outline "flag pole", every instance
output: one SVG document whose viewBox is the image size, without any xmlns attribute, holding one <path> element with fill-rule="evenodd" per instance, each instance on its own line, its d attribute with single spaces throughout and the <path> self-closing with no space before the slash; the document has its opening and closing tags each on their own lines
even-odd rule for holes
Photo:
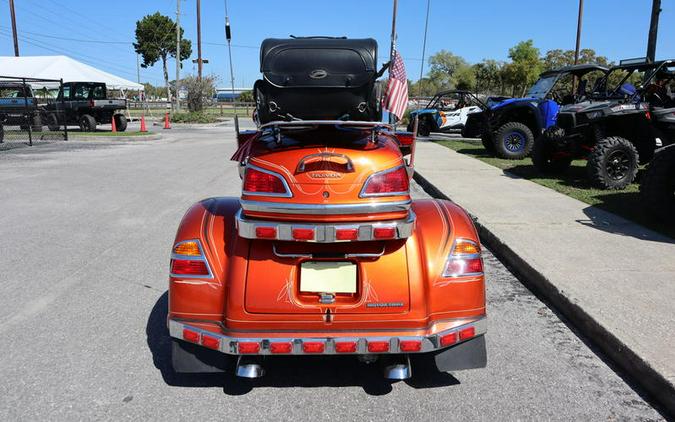
<svg viewBox="0 0 675 422">
<path fill-rule="evenodd" d="M 391 80 L 392 74 L 392 67 L 394 58 L 394 54 L 396 49 L 396 26 L 397 10 L 398 0 L 393 0 L 393 10 L 392 23 L 391 40 L 389 60 L 389 77 Z M 390 111 L 389 114 L 389 123 L 393 122 L 392 121 L 392 116 Z M 395 125 L 394 128 L 395 131 Z"/>
</svg>

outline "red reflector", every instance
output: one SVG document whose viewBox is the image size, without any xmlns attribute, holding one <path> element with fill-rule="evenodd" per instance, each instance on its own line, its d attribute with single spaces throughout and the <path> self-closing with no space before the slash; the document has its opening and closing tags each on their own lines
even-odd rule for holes
<svg viewBox="0 0 675 422">
<path fill-rule="evenodd" d="M 367 196 L 370 195 L 378 195 L 390 193 L 408 193 L 409 185 L 408 173 L 404 167 L 398 167 L 397 169 L 380 172 L 375 174 L 368 180 L 363 194 Z"/>
<path fill-rule="evenodd" d="M 402 146 L 408 146 L 412 144 L 414 140 L 414 134 L 411 132 L 396 132 L 396 137 L 398 138 L 399 142 Z"/>
<path fill-rule="evenodd" d="M 441 337 L 440 342 L 441 347 L 443 347 L 455 344 L 458 340 L 457 334 L 456 332 L 452 332 Z"/>
<path fill-rule="evenodd" d="M 349 228 L 351 229 L 336 229 L 336 240 L 357 240 L 358 238 L 358 229 L 354 228 Z"/>
<path fill-rule="evenodd" d="M 271 353 L 291 353 L 292 349 L 292 344 L 289 342 L 274 342 L 270 343 L 270 349 Z"/>
<path fill-rule="evenodd" d="M 247 168 L 245 175 L 243 190 L 245 192 L 273 193 L 280 194 L 288 193 L 280 175 L 269 174 L 252 168 Z"/>
<path fill-rule="evenodd" d="M 389 342 L 385 341 L 375 341 L 371 342 L 368 342 L 368 351 L 371 352 L 375 353 L 380 352 L 387 352 L 389 349 Z"/>
<path fill-rule="evenodd" d="M 257 342 L 240 342 L 238 346 L 239 353 L 242 354 L 251 354 L 258 353 L 260 349 L 260 344 Z"/>
<path fill-rule="evenodd" d="M 314 240 L 314 229 L 308 228 L 294 228 L 292 231 L 292 235 L 293 239 L 298 240 Z"/>
<path fill-rule="evenodd" d="M 220 342 L 218 338 L 211 336 L 205 334 L 205 335 L 202 336 L 201 344 L 206 347 L 217 350 L 219 349 Z"/>
<path fill-rule="evenodd" d="M 396 227 L 374 227 L 373 232 L 373 237 L 377 239 L 390 239 L 395 237 L 396 233 Z"/>
<path fill-rule="evenodd" d="M 421 350 L 421 341 L 415 340 L 405 340 L 400 342 L 399 347 L 401 351 L 406 352 L 417 352 Z"/>
<path fill-rule="evenodd" d="M 335 345 L 335 351 L 338 353 L 352 353 L 356 352 L 357 347 L 357 343 L 355 342 L 336 342 Z"/>
<path fill-rule="evenodd" d="M 471 338 L 475 336 L 475 327 L 471 326 L 470 326 L 459 331 L 459 339 L 463 341 Z"/>
<path fill-rule="evenodd" d="M 184 328 L 183 331 L 183 339 L 194 343 L 199 343 L 200 335 L 198 332 L 193 331 L 186 328 Z"/>
<path fill-rule="evenodd" d="M 303 343 L 303 351 L 306 353 L 323 353 L 324 349 L 324 343 L 320 342 L 307 342 Z"/>
<path fill-rule="evenodd" d="M 198 261 L 177 259 L 173 259 L 171 265 L 171 273 L 177 275 L 202 275 L 206 276 L 209 275 L 208 269 L 204 261 Z"/>
<path fill-rule="evenodd" d="M 260 226 L 256 228 L 256 237 L 258 238 L 271 239 L 275 239 L 277 235 L 276 227 L 272 227 Z"/>
</svg>

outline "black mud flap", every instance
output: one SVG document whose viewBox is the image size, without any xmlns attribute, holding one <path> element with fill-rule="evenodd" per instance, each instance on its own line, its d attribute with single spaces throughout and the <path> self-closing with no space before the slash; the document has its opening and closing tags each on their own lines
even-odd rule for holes
<svg viewBox="0 0 675 422">
<path fill-rule="evenodd" d="M 172 339 L 172 364 L 173 368 L 176 373 L 219 373 L 231 371 L 232 365 L 232 359 L 228 356 L 218 351 L 212 350 L 193 344 L 174 339 Z"/>
<path fill-rule="evenodd" d="M 433 353 L 434 362 L 437 368 L 440 372 L 447 372 L 467 369 L 484 368 L 487 364 L 487 356 L 485 339 L 484 334 L 478 337 L 450 348 Z"/>
</svg>

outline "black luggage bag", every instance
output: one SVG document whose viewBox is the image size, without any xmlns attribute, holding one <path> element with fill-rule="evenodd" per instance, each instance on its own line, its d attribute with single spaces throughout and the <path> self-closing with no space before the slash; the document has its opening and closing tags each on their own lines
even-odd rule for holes
<svg viewBox="0 0 675 422">
<path fill-rule="evenodd" d="M 259 122 L 263 124 L 271 121 L 310 120 L 345 120 L 378 121 L 381 116 L 380 106 L 375 81 L 377 77 L 377 42 L 373 39 L 357 39 L 313 37 L 311 38 L 265 39 L 261 46 L 261 70 L 264 80 L 258 80 L 253 87 Z"/>
</svg>

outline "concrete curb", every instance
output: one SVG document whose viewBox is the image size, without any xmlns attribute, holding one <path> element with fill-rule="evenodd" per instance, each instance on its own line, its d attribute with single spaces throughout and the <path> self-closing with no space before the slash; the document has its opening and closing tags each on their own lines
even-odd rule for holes
<svg viewBox="0 0 675 422">
<path fill-rule="evenodd" d="M 675 386 L 662 374 L 658 372 L 643 359 L 569 298 L 535 268 L 526 262 L 473 215 L 472 216 L 482 242 L 486 244 L 497 258 L 507 265 L 512 272 L 531 290 L 549 302 L 570 321 L 587 339 L 591 343 L 598 348 L 615 364 L 632 378 L 630 379 L 651 395 L 656 402 L 663 407 L 663 411 L 670 417 L 675 417 Z M 413 178 L 427 193 L 436 198 L 452 200 L 427 180 L 420 173 L 415 172 Z"/>
<path fill-rule="evenodd" d="M 134 136 L 102 136 L 70 135 L 67 142 L 71 142 L 84 141 L 88 142 L 97 141 L 114 142 L 149 141 L 153 141 L 163 139 L 163 135 L 159 133 L 154 134 Z"/>
</svg>

